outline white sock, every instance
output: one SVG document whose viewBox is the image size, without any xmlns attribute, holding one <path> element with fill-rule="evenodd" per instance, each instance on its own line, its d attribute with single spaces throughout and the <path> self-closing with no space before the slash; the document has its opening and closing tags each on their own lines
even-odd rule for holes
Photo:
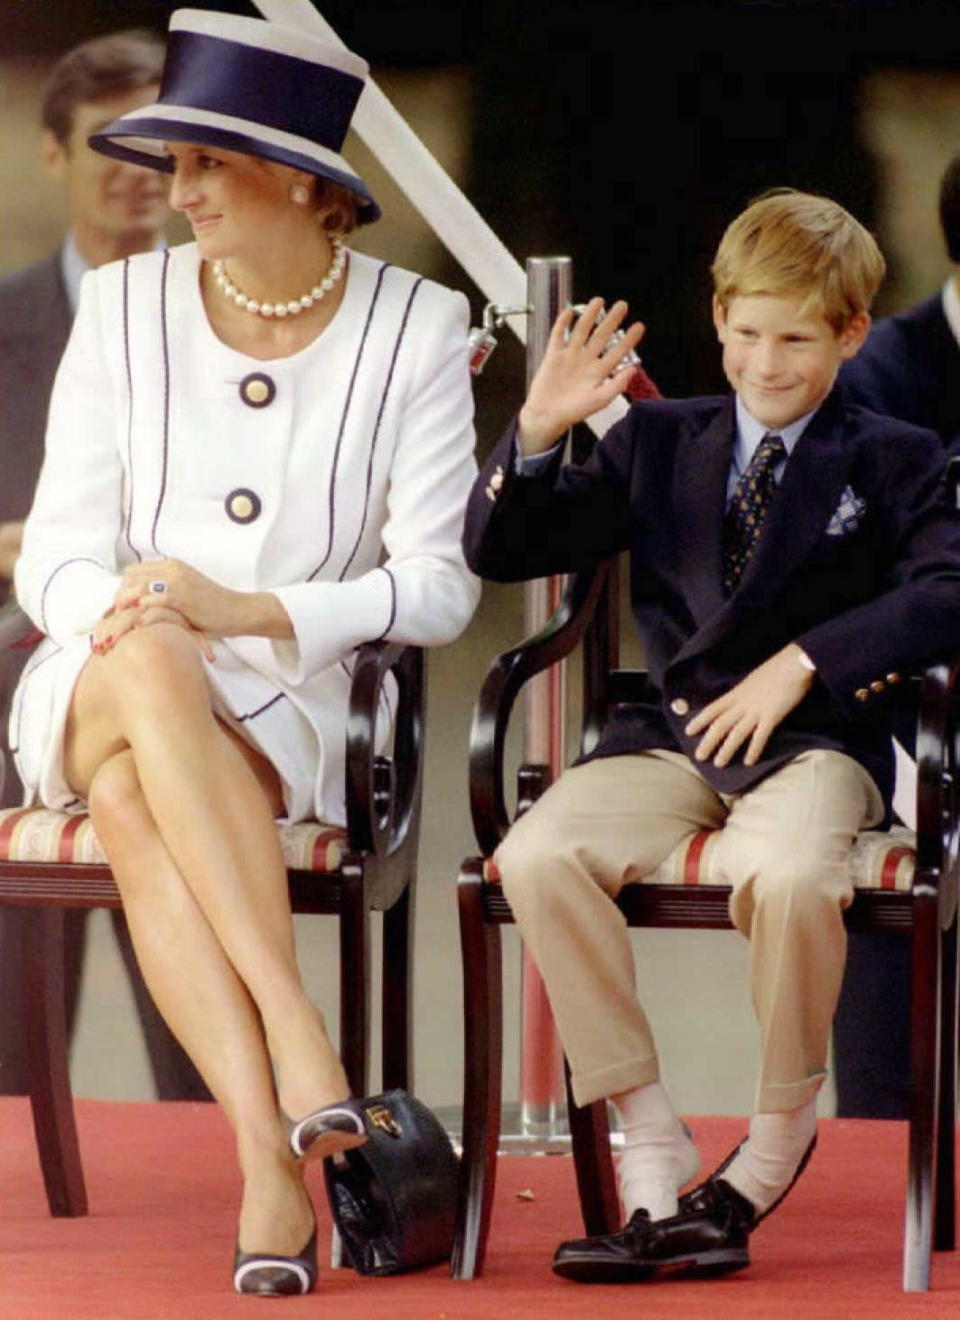
<svg viewBox="0 0 960 1320">
<path fill-rule="evenodd" d="M 748 1138 L 722 1176 L 726 1181 L 751 1202 L 759 1213 L 766 1212 L 789 1187 L 816 1131 L 816 1098 L 803 1106 L 787 1112 L 754 1114 L 750 1121 Z"/>
<path fill-rule="evenodd" d="M 639 1208 L 647 1209 L 652 1220 L 676 1215 L 679 1189 L 695 1175 L 700 1165 L 699 1154 L 674 1110 L 663 1086 L 657 1082 L 612 1097 L 625 1141 L 617 1169 L 618 1188 L 626 1221 Z"/>
</svg>

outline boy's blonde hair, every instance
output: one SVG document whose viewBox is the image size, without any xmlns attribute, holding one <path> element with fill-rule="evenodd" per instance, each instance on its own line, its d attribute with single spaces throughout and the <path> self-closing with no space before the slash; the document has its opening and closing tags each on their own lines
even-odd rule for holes
<svg viewBox="0 0 960 1320">
<path fill-rule="evenodd" d="M 873 236 L 843 207 L 827 198 L 790 189 L 774 189 L 757 198 L 728 226 L 720 242 L 712 268 L 715 296 L 725 311 L 733 298 L 765 294 L 802 300 L 804 311 L 820 311 L 836 333 L 843 332 L 854 316 L 868 311 L 885 273 L 885 261 Z"/>
</svg>

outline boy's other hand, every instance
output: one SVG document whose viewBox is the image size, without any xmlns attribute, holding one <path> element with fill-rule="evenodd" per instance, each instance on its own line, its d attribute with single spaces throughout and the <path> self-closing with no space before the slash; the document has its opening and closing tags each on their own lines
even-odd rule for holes
<svg viewBox="0 0 960 1320">
<path fill-rule="evenodd" d="M 627 388 L 633 370 L 622 360 L 638 345 L 646 329 L 639 321 L 630 326 L 620 339 L 611 344 L 611 337 L 621 326 L 628 311 L 626 302 L 617 301 L 608 312 L 603 313 L 603 300 L 597 296 L 591 300 L 573 325 L 575 310 L 571 306 L 560 313 L 552 329 L 545 354 L 535 375 L 518 419 L 518 439 L 523 455 L 533 455 L 546 451 L 573 425 L 605 407 Z"/>
<path fill-rule="evenodd" d="M 790 643 L 752 671 L 727 693 L 704 708 L 684 728 L 690 736 L 704 733 L 693 754 L 698 761 L 712 760 L 718 768 L 726 767 L 745 742 L 744 764 L 753 765 L 757 763 L 773 730 L 802 700 L 812 685 L 815 675 L 801 660 L 802 650 L 796 643 Z"/>
</svg>

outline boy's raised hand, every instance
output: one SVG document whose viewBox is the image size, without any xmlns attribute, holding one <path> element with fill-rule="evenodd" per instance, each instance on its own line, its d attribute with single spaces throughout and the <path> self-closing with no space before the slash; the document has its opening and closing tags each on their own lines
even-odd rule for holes
<svg viewBox="0 0 960 1320">
<path fill-rule="evenodd" d="M 618 301 L 604 314 L 602 298 L 596 297 L 591 300 L 574 324 L 575 310 L 571 306 L 560 313 L 552 329 L 545 354 L 531 384 L 526 400 L 519 415 L 517 435 L 521 450 L 526 455 L 541 453 L 549 448 L 573 425 L 600 410 L 626 389 L 633 370 L 622 361 L 641 341 L 646 327 L 636 321 L 615 343 L 610 344 L 611 337 L 621 326 L 628 311 L 626 302 Z"/>
<path fill-rule="evenodd" d="M 756 765 L 773 730 L 803 699 L 813 683 L 814 673 L 801 663 L 802 649 L 795 643 L 790 643 L 753 670 L 725 694 L 702 709 L 684 728 L 688 735 L 704 734 L 693 753 L 698 761 L 712 760 L 719 769 L 726 766 L 746 741 L 747 747 L 743 760 L 745 765 Z"/>
</svg>

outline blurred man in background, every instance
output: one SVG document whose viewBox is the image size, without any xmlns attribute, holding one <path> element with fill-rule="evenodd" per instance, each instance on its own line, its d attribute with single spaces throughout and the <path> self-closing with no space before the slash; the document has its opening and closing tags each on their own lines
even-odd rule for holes
<svg viewBox="0 0 960 1320">
<path fill-rule="evenodd" d="M 939 205 L 941 227 L 952 269 L 941 289 L 925 300 L 901 313 L 876 321 L 859 355 L 843 366 L 839 377 L 849 400 L 878 413 L 898 418 L 937 431 L 946 449 L 960 453 L 960 153 L 953 158 L 941 179 Z M 847 969 L 834 1028 L 835 1070 L 838 1117 L 907 1118 L 909 1109 L 910 943 L 909 935 L 850 933 Z M 911 712 L 904 712 L 905 719 L 897 724 L 897 734 L 912 753 L 913 736 Z"/>
<path fill-rule="evenodd" d="M 47 407 L 57 367 L 68 338 L 83 274 L 89 269 L 162 245 L 168 211 L 164 181 L 157 172 L 111 160 L 90 150 L 87 136 L 117 116 L 156 100 L 164 54 L 164 43 L 154 33 L 130 30 L 95 38 L 67 52 L 53 70 L 43 99 L 41 156 L 44 167 L 62 186 L 69 228 L 61 246 L 46 259 L 0 279 L 0 602 L 11 594 L 14 565 L 42 460 Z M 137 970 L 125 922 L 118 911 L 113 921 L 132 985 L 160 1098 L 205 1098 L 205 1087 L 154 1008 Z M 19 918 L 9 909 L 0 916 L 0 1093 L 21 1093 L 27 1089 L 20 1012 Z M 9 756 L 6 727 L 9 701 L 25 657 L 23 650 L 0 653 L 0 748 L 6 761 L 2 805 L 17 805 L 21 799 L 20 784 Z M 85 940 L 86 912 L 68 912 L 65 917 L 67 1012 L 71 1030 L 75 1016 Z"/>
</svg>

